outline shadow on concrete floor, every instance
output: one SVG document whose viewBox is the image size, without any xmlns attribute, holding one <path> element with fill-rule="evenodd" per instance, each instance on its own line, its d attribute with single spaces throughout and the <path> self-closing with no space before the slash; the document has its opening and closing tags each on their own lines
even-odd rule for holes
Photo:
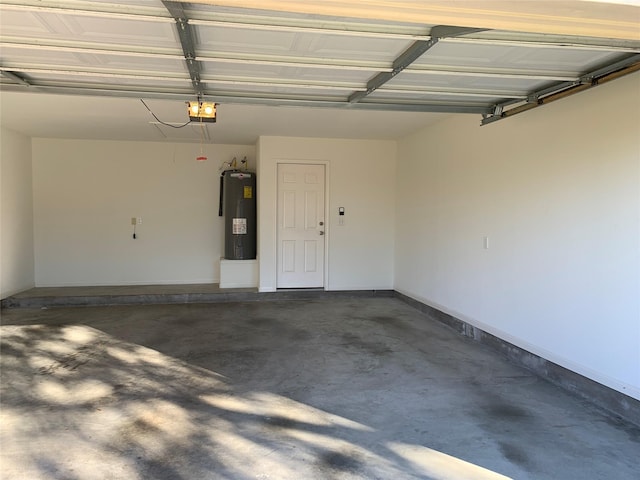
<svg viewBox="0 0 640 480">
<path fill-rule="evenodd" d="M 1 454 L 3 478 L 55 479 L 60 480 L 121 478 L 134 479 L 369 479 L 638 478 L 640 431 L 632 426 L 620 424 L 591 407 L 438 324 L 431 323 L 418 312 L 395 299 L 343 299 L 235 304 L 114 307 L 8 311 L 3 316 L 2 339 Z"/>
</svg>

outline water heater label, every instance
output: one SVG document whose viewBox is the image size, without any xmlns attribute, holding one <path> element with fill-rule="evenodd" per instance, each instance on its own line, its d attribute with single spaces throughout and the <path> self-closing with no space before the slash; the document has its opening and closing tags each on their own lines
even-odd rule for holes
<svg viewBox="0 0 640 480">
<path fill-rule="evenodd" d="M 247 199 L 251 199 L 253 195 L 252 194 L 252 186 L 244 186 L 244 198 Z"/>
<path fill-rule="evenodd" d="M 247 234 L 247 219 L 245 218 L 233 218 L 232 221 L 232 232 L 234 235 L 241 234 Z"/>
</svg>

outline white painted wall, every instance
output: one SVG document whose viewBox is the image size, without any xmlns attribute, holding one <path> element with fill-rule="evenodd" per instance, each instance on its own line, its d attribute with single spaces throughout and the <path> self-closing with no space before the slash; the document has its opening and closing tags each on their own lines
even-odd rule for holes
<svg viewBox="0 0 640 480">
<path fill-rule="evenodd" d="M 455 315 L 528 350 L 640 400 L 640 74 L 636 73 L 589 91 L 481 128 L 478 116 L 454 116 L 398 142 L 397 219 L 395 250 L 395 284 L 396 290 Z M 489 249 L 484 249 L 483 236 L 489 236 Z"/>
<path fill-rule="evenodd" d="M 276 217 L 277 195 L 277 163 L 282 162 L 312 162 L 327 164 L 327 196 L 328 208 L 326 236 L 328 248 L 326 289 L 331 290 L 370 289 L 390 289 L 393 285 L 393 252 L 395 212 L 394 198 L 396 142 L 387 141 L 278 137 L 260 137 L 257 148 L 258 178 L 258 252 L 260 275 L 260 291 L 274 291 L 276 287 Z M 338 226 L 338 209 L 341 205 L 345 210 L 345 226 Z"/>
<path fill-rule="evenodd" d="M 0 128 L 0 135 L 0 250 L 0 298 L 5 298 L 35 285 L 34 274 L 32 175 L 31 150 L 31 138 L 4 128 Z"/>
<path fill-rule="evenodd" d="M 33 140 L 33 167 L 35 234 L 36 285 L 43 286 L 202 283 L 219 282 L 219 262 L 222 250 L 222 219 L 218 217 L 219 166 L 235 157 L 248 156 L 250 166 L 254 165 L 255 147 L 231 145 L 204 145 L 207 162 L 197 162 L 194 158 L 200 154 L 200 146 L 176 143 L 67 140 L 38 138 Z M 137 227 L 137 240 L 132 239 L 131 217 L 142 217 L 143 224 Z"/>
</svg>

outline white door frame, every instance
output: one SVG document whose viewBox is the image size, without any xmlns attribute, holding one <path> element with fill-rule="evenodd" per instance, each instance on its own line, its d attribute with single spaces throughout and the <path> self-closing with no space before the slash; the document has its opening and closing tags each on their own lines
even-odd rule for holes
<svg viewBox="0 0 640 480">
<path fill-rule="evenodd" d="M 324 261 L 323 290 L 329 291 L 329 264 L 330 212 L 329 208 L 330 202 L 329 194 L 330 190 L 329 186 L 330 180 L 330 162 L 327 160 L 301 159 L 280 159 L 276 161 L 276 203 L 279 196 L 279 192 L 277 179 L 278 173 L 278 168 L 280 164 L 295 164 L 318 165 L 323 165 L 325 170 L 325 184 L 324 188 L 325 206 L 325 217 L 324 254 Z M 275 247 L 273 251 L 274 259 L 278 259 L 278 220 L 277 216 L 278 212 L 277 203 L 276 204 L 274 220 L 276 240 L 274 244 Z M 274 272 L 274 283 L 277 291 L 277 260 Z"/>
</svg>

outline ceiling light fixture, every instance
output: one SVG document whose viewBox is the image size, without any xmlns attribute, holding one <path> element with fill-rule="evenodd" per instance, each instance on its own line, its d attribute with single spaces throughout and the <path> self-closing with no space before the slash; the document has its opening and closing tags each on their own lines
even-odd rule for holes
<svg viewBox="0 0 640 480">
<path fill-rule="evenodd" d="M 191 101 L 188 104 L 188 113 L 190 121 L 205 122 L 209 122 L 213 123 L 216 122 L 216 107 L 217 105 L 213 102 Z"/>
</svg>

